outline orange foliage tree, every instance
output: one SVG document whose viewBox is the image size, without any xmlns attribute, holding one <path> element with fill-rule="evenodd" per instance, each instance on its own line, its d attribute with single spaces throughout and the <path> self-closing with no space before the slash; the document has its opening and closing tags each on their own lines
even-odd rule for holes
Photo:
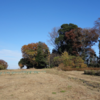
<svg viewBox="0 0 100 100">
<path fill-rule="evenodd" d="M 79 56 L 81 51 L 82 54 L 80 55 L 83 56 L 84 61 L 85 60 L 86 54 L 90 54 L 90 55 L 92 58 L 95 53 L 93 49 L 91 49 L 91 45 L 92 47 L 96 41 L 97 43 L 97 40 L 99 36 L 94 29 L 88 29 L 76 28 L 78 29 L 73 29 L 68 32 L 65 32 L 65 35 L 66 39 L 65 40 L 66 44 L 69 44 L 70 42 L 70 47 L 72 48 L 66 48 L 69 50 L 67 50 L 69 54 L 74 55 L 75 55 Z"/>
<path fill-rule="evenodd" d="M 7 69 L 8 65 L 6 61 L 2 60 L 0 60 L 0 70 Z"/>
<path fill-rule="evenodd" d="M 33 43 L 26 45 L 22 46 L 21 50 L 22 52 L 22 57 L 25 58 L 27 58 L 30 62 L 32 66 L 33 64 L 33 68 L 34 67 L 38 65 L 38 62 L 36 62 L 36 59 L 38 51 L 38 47 L 39 43 Z M 42 52 L 45 58 L 46 57 L 49 56 L 45 54 L 49 52 L 49 48 L 48 47 L 45 43 L 41 43 L 42 45 Z M 18 64 L 21 65 L 21 63 Z M 27 67 L 27 64 L 26 65 Z"/>
</svg>

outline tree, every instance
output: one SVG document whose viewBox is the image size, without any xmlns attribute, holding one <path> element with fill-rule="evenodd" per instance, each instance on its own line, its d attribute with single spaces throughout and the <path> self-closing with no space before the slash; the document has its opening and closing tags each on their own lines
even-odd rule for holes
<svg viewBox="0 0 100 100">
<path fill-rule="evenodd" d="M 50 39 L 48 40 L 47 40 L 49 44 L 55 48 L 57 46 L 55 42 L 55 40 L 59 35 L 58 30 L 60 29 L 58 27 L 54 27 L 52 30 L 52 32 L 49 32 L 48 35 Z"/>
<path fill-rule="evenodd" d="M 92 48 L 90 47 L 93 46 L 97 41 L 99 36 L 94 29 L 90 28 L 92 29 L 82 29 L 82 33 L 83 35 L 81 43 L 82 43 L 82 50 L 83 48 L 82 52 L 83 50 L 83 55 L 86 54 L 91 56 L 89 57 L 92 57 L 96 54 Z M 85 57 L 84 58 L 85 60 Z"/>
<path fill-rule="evenodd" d="M 82 44 L 81 44 L 79 40 L 82 36 L 81 32 L 79 30 L 80 28 L 76 29 L 73 29 L 68 32 L 65 32 L 65 38 L 66 46 L 66 50 L 69 54 L 74 55 L 80 55 L 78 53 L 81 49 Z"/>
<path fill-rule="evenodd" d="M 7 69 L 8 65 L 7 62 L 1 59 L 0 62 L 0 70 L 2 70 Z"/>
<path fill-rule="evenodd" d="M 42 68 L 46 67 L 47 63 L 47 59 L 48 55 L 49 51 L 48 53 L 48 49 L 45 49 L 45 53 L 42 51 L 44 51 L 43 48 L 43 43 L 39 42 L 38 45 L 37 53 L 36 58 L 37 66 L 38 68 Z"/>
<path fill-rule="evenodd" d="M 92 57 L 95 53 L 93 50 L 92 48 L 91 50 L 91 46 L 95 44 L 96 41 L 97 43 L 98 35 L 99 34 L 96 34 L 95 30 L 91 29 L 86 29 L 79 28 L 75 29 L 70 30 L 72 31 L 66 32 L 65 33 L 65 41 L 67 45 L 66 46 L 66 50 L 69 54 L 73 55 L 77 55 L 78 57 L 80 54 L 84 61 L 85 59 L 88 55 L 90 53 Z M 69 43 L 70 45 L 71 46 L 68 45 Z"/>
<path fill-rule="evenodd" d="M 95 21 L 93 29 L 95 29 L 96 32 L 99 36 L 100 39 L 100 18 L 99 18 Z M 99 47 L 98 45 L 99 49 L 99 58 L 98 58 L 100 61 L 100 40 L 98 40 L 99 42 Z"/>
<path fill-rule="evenodd" d="M 91 49 L 91 45 L 92 47 L 95 43 L 96 41 L 97 43 L 98 35 L 95 30 L 96 29 L 86 29 L 78 28 L 78 26 L 74 24 L 69 23 L 71 24 L 69 24 L 65 24 L 61 25 L 61 27 L 58 31 L 59 34 L 58 35 L 55 39 L 56 48 L 53 49 L 52 53 L 57 53 L 61 55 L 64 51 L 67 51 L 69 55 L 81 56 L 84 61 L 87 58 L 85 57 L 89 57 L 89 54 L 92 58 L 95 53 L 93 49 Z"/>
<path fill-rule="evenodd" d="M 95 21 L 93 29 L 95 29 L 97 33 L 99 36 L 100 38 L 100 18 L 99 18 Z"/>
<path fill-rule="evenodd" d="M 27 68 L 36 67 L 37 67 L 38 62 L 36 61 L 37 53 L 39 56 L 38 50 L 38 46 L 40 43 L 40 42 L 38 43 L 33 43 L 26 45 L 22 46 L 21 50 L 23 55 L 23 59 L 19 62 L 20 66 L 24 67 L 23 66 L 23 62 L 25 62 L 27 59 L 27 63 L 24 63 L 25 66 L 26 64 Z M 49 49 L 46 44 L 41 42 L 41 43 L 42 47 L 42 52 L 45 59 L 48 55 Z M 30 66 L 29 64 L 30 62 Z M 22 65 L 21 66 L 21 64 L 22 64 Z"/>
<path fill-rule="evenodd" d="M 21 58 L 19 62 L 18 63 L 18 64 L 20 67 L 21 70 L 24 66 L 27 66 L 27 69 L 32 68 L 33 68 L 33 65 L 28 58 Z"/>
<path fill-rule="evenodd" d="M 28 58 L 33 65 L 37 64 L 36 63 L 35 58 L 37 54 L 37 51 L 38 43 L 33 43 L 26 45 L 22 46 L 21 50 L 23 55 L 23 58 Z"/>
<path fill-rule="evenodd" d="M 66 46 L 65 37 L 65 32 L 69 32 L 69 31 L 78 27 L 79 26 L 69 23 L 71 24 L 65 24 L 61 25 L 61 27 L 58 31 L 59 35 L 56 39 L 55 37 L 55 44 L 58 46 L 54 49 L 60 54 L 66 50 Z M 69 45 L 70 47 L 70 44 Z"/>
</svg>

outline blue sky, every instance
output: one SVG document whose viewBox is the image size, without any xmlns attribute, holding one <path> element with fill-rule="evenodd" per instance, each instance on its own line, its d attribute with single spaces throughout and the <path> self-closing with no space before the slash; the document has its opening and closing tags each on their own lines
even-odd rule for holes
<svg viewBox="0 0 100 100">
<path fill-rule="evenodd" d="M 92 28 L 94 25 L 94 21 L 98 19 L 100 16 L 100 0 L 0 0 L 0 59 L 6 60 L 5 61 L 9 64 L 8 69 L 17 69 L 19 68 L 18 63 L 22 56 L 21 49 L 22 46 L 31 43 L 35 43 L 40 41 L 46 43 L 50 49 L 51 51 L 53 47 L 48 44 L 47 40 L 49 39 L 48 36 L 48 32 L 51 32 L 54 27 L 59 27 L 63 24 L 67 24 L 72 23 L 78 25 L 78 27 L 85 28 Z M 96 43 L 96 45 L 92 47 L 95 51 L 98 56 L 99 51 L 98 48 L 98 43 Z"/>
</svg>

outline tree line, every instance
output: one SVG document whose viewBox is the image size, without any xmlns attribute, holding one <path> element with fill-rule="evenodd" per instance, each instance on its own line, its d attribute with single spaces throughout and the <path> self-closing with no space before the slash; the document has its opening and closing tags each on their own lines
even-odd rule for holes
<svg viewBox="0 0 100 100">
<path fill-rule="evenodd" d="M 23 45 L 21 49 L 22 53 L 22 57 L 18 63 L 19 67 L 22 68 L 25 66 L 26 66 L 28 70 L 28 68 L 41 68 L 50 67 L 59 66 L 60 62 L 61 63 L 67 62 L 68 64 L 68 58 L 69 60 L 69 61 L 75 59 L 76 56 L 77 60 L 79 56 L 82 59 L 81 62 L 86 61 L 87 61 L 87 65 L 88 63 L 89 58 L 92 63 L 91 57 L 92 58 L 97 57 L 97 56 L 95 52 L 91 47 L 92 46 L 97 42 L 99 37 L 100 37 L 100 18 L 99 18 L 95 21 L 94 26 L 95 27 L 89 28 L 82 28 L 78 27 L 78 25 L 70 23 L 68 24 L 62 24 L 61 27 L 58 28 L 56 27 L 53 28 L 52 32 L 49 33 L 49 38 L 48 43 L 52 45 L 54 47 L 51 54 L 50 53 L 49 48 L 45 43 L 41 42 L 35 43 L 31 43 L 27 45 Z M 1 62 L 0 65 L 4 66 Z M 74 63 L 78 62 L 74 60 Z M 77 65 L 72 65 L 75 66 Z M 7 68 L 6 66 L 5 69 Z M 99 47 L 100 49 L 100 46 Z"/>
<path fill-rule="evenodd" d="M 51 39 L 47 41 L 50 43 L 53 47 L 54 45 L 53 53 L 61 54 L 65 51 L 67 51 L 69 55 L 73 55 L 82 57 L 83 60 L 88 63 L 89 59 L 91 64 L 92 63 L 95 62 L 91 60 L 94 58 L 98 58 L 95 52 L 94 51 L 91 47 L 92 46 L 97 42 L 99 37 L 100 37 L 100 18 L 99 18 L 95 21 L 94 26 L 95 27 L 89 28 L 84 28 L 84 29 L 79 27 L 76 25 L 71 23 L 69 24 L 65 24 L 61 25 L 61 27 L 59 29 L 55 27 L 53 28 L 52 32 L 49 33 L 50 38 Z M 100 42 L 99 44 L 99 50 L 100 48 Z"/>
</svg>

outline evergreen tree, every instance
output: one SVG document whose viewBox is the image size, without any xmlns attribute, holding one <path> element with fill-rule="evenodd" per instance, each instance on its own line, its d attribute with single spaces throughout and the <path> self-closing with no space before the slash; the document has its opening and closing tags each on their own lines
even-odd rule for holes
<svg viewBox="0 0 100 100">
<path fill-rule="evenodd" d="M 43 48 L 43 46 L 41 42 L 39 42 L 38 44 L 37 57 L 36 55 L 37 68 L 42 68 L 46 67 L 47 63 L 46 62 L 47 58 L 46 60 L 46 53 L 44 56 L 43 50 L 42 46 Z"/>
<path fill-rule="evenodd" d="M 66 45 L 66 41 L 65 32 L 68 32 L 72 30 L 73 29 L 79 28 L 78 27 L 78 26 L 74 24 L 70 23 L 71 24 L 65 24 L 61 25 L 61 27 L 58 31 L 59 35 L 56 39 L 55 37 L 55 43 L 57 46 L 55 47 L 58 47 L 54 49 L 60 54 L 62 53 L 67 49 L 65 48 L 70 48 L 70 52 L 72 50 L 70 42 L 68 42 L 70 43 Z"/>
</svg>

